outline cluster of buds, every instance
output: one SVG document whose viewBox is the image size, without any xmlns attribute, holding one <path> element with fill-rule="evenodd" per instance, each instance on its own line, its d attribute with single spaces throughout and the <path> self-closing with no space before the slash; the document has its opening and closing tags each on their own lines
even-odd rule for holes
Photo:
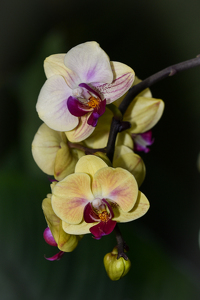
<svg viewBox="0 0 200 300">
<path fill-rule="evenodd" d="M 44 239 L 48 244 L 58 247 L 60 251 L 48 260 L 59 260 L 65 252 L 73 251 L 85 234 L 91 233 L 96 240 L 116 230 L 118 223 L 130 222 L 144 215 L 150 206 L 146 196 L 139 189 L 145 177 L 146 170 L 143 160 L 136 152 L 141 151 L 148 152 L 153 141 L 151 129 L 159 120 L 163 112 L 164 104 L 162 100 L 153 98 L 148 88 L 135 97 L 122 118 L 119 107 L 129 89 L 140 82 L 131 68 L 124 64 L 110 61 L 107 55 L 96 42 L 87 42 L 73 48 L 65 54 L 56 54 L 45 59 L 44 68 L 47 79 L 40 92 L 36 107 L 40 119 L 44 122 L 37 131 L 32 144 L 32 152 L 35 162 L 44 173 L 53 176 L 51 182 L 51 193 L 43 200 L 42 207 L 48 227 L 44 230 Z M 118 245 L 111 254 L 107 254 L 104 259 L 105 268 L 111 280 L 117 280 L 125 275 L 130 269 L 130 262 L 124 253 L 124 249 L 120 252 Z M 122 125 L 115 142 L 114 156 L 112 162 L 105 153 L 113 117 L 120 120 Z"/>
</svg>

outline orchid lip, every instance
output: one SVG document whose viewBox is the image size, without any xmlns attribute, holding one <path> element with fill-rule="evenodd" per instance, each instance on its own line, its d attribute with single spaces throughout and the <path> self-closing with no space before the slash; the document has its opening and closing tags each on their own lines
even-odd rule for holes
<svg viewBox="0 0 200 300">
<path fill-rule="evenodd" d="M 93 200 L 94 204 L 94 206 L 93 206 L 90 201 L 85 207 L 84 212 L 84 219 L 86 223 L 92 223 L 97 222 L 99 223 L 95 225 L 90 228 L 90 231 L 95 239 L 100 239 L 102 236 L 110 234 L 114 229 L 116 224 L 116 221 L 111 221 L 114 216 L 114 214 L 112 208 L 108 201 L 104 199 L 95 199 L 97 200 Z M 107 212 L 106 207 L 107 206 L 109 213 Z"/>
<path fill-rule="evenodd" d="M 78 85 L 81 87 L 82 87 L 86 89 L 98 97 L 98 98 L 102 100 L 102 98 L 98 92 L 97 92 L 88 85 L 86 83 L 82 83 Z"/>
</svg>

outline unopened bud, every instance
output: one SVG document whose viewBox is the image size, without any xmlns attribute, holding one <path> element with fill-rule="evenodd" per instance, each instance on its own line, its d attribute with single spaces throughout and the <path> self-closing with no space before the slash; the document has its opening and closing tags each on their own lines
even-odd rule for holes
<svg viewBox="0 0 200 300">
<path fill-rule="evenodd" d="M 122 257 L 121 257 L 118 259 L 117 260 L 118 252 L 117 247 L 115 247 L 112 252 L 105 255 L 104 260 L 104 265 L 107 273 L 110 279 L 114 281 L 118 280 L 126 275 L 130 269 L 131 265 L 130 259 L 126 260 Z"/>
</svg>

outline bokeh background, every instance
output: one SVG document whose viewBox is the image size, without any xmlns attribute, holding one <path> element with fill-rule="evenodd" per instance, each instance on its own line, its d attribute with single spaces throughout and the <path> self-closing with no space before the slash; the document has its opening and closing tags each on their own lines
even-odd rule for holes
<svg viewBox="0 0 200 300">
<path fill-rule="evenodd" d="M 77 300 L 81 299 L 150 300 L 200 300 L 200 252 L 198 239 L 200 224 L 200 176 L 197 166 L 197 159 L 200 148 L 200 67 L 186 71 L 157 84 L 151 88 L 154 97 L 164 99 L 166 106 L 163 117 L 153 131 L 155 142 L 149 154 L 143 155 L 147 170 L 147 176 L 141 188 L 151 203 L 150 211 L 142 218 L 132 223 L 121 225 L 121 230 L 130 248 L 129 257 L 132 262 L 132 268 L 128 275 L 117 282 L 111 282 L 104 269 L 103 258 L 115 245 L 115 238 L 111 235 L 96 241 L 89 235 L 85 236 L 75 251 L 65 255 L 60 262 L 49 262 L 44 259 L 44 254 L 50 256 L 56 253 L 56 249 L 46 244 L 42 235 L 46 225 L 41 208 L 42 200 L 50 190 L 47 178 L 34 163 L 31 153 L 31 142 L 41 122 L 35 110 L 38 93 L 44 82 L 43 60 L 51 54 L 67 52 L 70 48 L 80 43 L 93 40 L 97 41 L 113 60 L 125 63 L 133 68 L 139 78 L 143 79 L 168 66 L 194 57 L 200 53 L 200 2 L 195 0 L 142 1 L 128 0 L 119 1 L 103 0 L 96 2 L 89 0 L 9 0 L 0 2 L 0 111 L 0 240 L 0 300 L 49 300 L 58 299 Z"/>
</svg>

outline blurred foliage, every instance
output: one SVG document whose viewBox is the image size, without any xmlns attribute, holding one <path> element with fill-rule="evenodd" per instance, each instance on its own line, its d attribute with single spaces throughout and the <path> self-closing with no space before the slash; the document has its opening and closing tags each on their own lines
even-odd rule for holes
<svg viewBox="0 0 200 300">
<path fill-rule="evenodd" d="M 129 274 L 117 282 L 110 282 L 103 265 L 103 256 L 112 250 L 116 243 L 113 235 L 104 237 L 99 241 L 92 239 L 91 235 L 86 235 L 74 252 L 66 254 L 60 262 L 49 262 L 44 259 L 44 254 L 48 257 L 56 253 L 56 248 L 51 247 L 44 242 L 42 234 L 46 226 L 41 207 L 42 200 L 50 190 L 47 178 L 37 167 L 31 156 L 31 142 L 41 122 L 35 110 L 35 106 L 40 89 L 45 81 L 45 77 L 42 65 L 45 57 L 54 53 L 64 53 L 77 44 L 90 40 L 96 40 L 109 55 L 111 59 L 123 62 L 131 66 L 140 78 L 144 78 L 167 66 L 198 55 L 200 26 L 199 14 L 200 4 L 194 0 L 184 2 L 177 0 L 164 2 L 150 1 L 115 1 L 115 5 L 110 1 L 103 1 L 98 5 L 89 0 L 85 2 L 61 1 L 49 1 L 47 10 L 44 2 L 27 2 L 20 0 L 14 14 L 8 8 L 8 3 L 2 8 L 1 15 L 5 9 L 5 16 L 0 19 L 7 31 L 5 37 L 1 31 L 2 42 L 1 94 L 1 148 L 0 197 L 1 201 L 0 220 L 0 236 L 2 245 L 0 249 L 0 298 L 4 300 L 67 299 L 71 300 L 86 299 L 147 300 L 181 300 L 200 299 L 199 282 L 200 267 L 198 242 L 199 220 L 199 178 L 196 163 L 200 145 L 199 67 L 164 81 L 152 88 L 154 97 L 161 98 L 167 103 L 163 118 L 155 128 L 154 133 L 156 140 L 149 155 L 143 156 L 147 169 L 147 176 L 141 189 L 147 196 L 151 204 L 150 210 L 145 217 L 130 224 L 124 224 L 120 227 L 130 249 L 128 254 L 132 264 Z M 25 18 L 19 18 L 24 14 Z"/>
</svg>

